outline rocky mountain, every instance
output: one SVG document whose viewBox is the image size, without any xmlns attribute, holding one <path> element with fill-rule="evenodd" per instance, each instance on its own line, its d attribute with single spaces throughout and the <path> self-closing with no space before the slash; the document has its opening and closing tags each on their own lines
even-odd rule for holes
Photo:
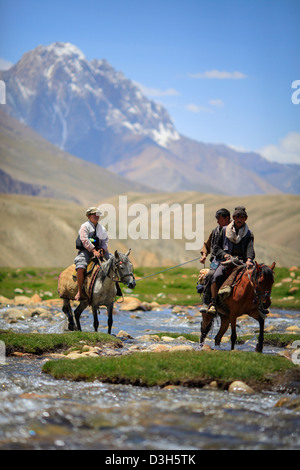
<svg viewBox="0 0 300 470">
<path fill-rule="evenodd" d="M 104 60 L 88 60 L 77 47 L 69 43 L 55 43 L 48 46 L 40 46 L 24 55 L 14 67 L 0 73 L 0 78 L 6 82 L 6 112 L 36 131 L 53 144 L 65 151 L 90 162 L 95 163 L 129 179 L 162 191 L 196 190 L 203 192 L 243 195 L 286 192 L 300 194 L 300 165 L 285 165 L 269 162 L 257 154 L 237 152 L 224 145 L 203 144 L 184 137 L 177 132 L 167 111 L 161 106 L 147 99 L 136 85 Z"/>
</svg>

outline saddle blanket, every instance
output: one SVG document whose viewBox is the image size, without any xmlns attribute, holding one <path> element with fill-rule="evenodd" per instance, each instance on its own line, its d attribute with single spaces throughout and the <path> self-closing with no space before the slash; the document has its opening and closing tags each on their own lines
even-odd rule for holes
<svg viewBox="0 0 300 470">
<path fill-rule="evenodd" d="M 77 275 L 75 267 L 75 263 L 71 265 L 61 273 L 58 279 L 58 293 L 60 297 L 65 299 L 74 300 L 77 293 L 78 292 Z M 93 287 L 98 273 L 100 269 L 100 265 L 96 266 L 95 262 L 91 261 L 88 265 L 84 281 L 83 288 L 84 293 L 81 300 L 87 299 L 91 303 Z"/>
</svg>

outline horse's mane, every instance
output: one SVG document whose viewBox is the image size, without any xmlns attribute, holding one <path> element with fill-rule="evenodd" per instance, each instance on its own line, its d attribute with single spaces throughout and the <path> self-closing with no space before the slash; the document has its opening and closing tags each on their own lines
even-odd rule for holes
<svg viewBox="0 0 300 470">
<path fill-rule="evenodd" d="M 274 282 L 274 273 L 272 269 L 268 266 L 264 264 L 260 264 L 259 266 L 262 273 L 265 279 L 272 282 L 273 280 Z"/>
</svg>

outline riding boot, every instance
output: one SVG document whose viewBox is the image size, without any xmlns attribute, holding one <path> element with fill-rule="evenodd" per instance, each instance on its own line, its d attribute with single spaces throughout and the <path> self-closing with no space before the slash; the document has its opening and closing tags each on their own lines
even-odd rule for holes
<svg viewBox="0 0 300 470">
<path fill-rule="evenodd" d="M 205 289 L 207 290 L 203 292 L 202 301 L 203 303 L 199 310 L 200 313 L 206 313 L 209 305 L 210 305 L 211 297 L 210 290 Z"/>
<path fill-rule="evenodd" d="M 216 299 L 217 298 L 212 298 L 212 300 L 208 308 L 207 313 L 210 313 L 215 315 L 216 313 L 217 315 Z"/>
</svg>

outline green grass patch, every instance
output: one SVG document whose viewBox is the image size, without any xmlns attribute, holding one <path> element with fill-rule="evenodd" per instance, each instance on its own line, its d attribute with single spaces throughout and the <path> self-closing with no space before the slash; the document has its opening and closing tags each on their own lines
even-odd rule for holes
<svg viewBox="0 0 300 470">
<path fill-rule="evenodd" d="M 299 281 L 300 277 L 300 268 L 296 271 L 290 272 L 288 268 L 275 268 L 275 280 L 274 285 L 272 289 L 272 304 L 271 308 L 274 307 L 285 309 L 300 309 L 300 284 L 293 282 L 295 281 Z M 291 293 L 290 289 L 299 287 L 295 293 Z"/>
<path fill-rule="evenodd" d="M 155 274 L 154 276 L 138 281 L 136 287 L 130 295 L 137 297 L 142 301 L 150 302 L 155 301 L 160 304 L 183 305 L 198 305 L 202 303 L 202 298 L 196 293 L 196 285 L 200 266 L 198 262 L 194 262 L 189 267 L 177 268 L 158 274 L 155 273 L 163 270 L 167 268 L 154 268 L 144 267 L 135 269 L 135 276 L 138 278 L 150 275 Z M 63 269 L 55 268 L 20 268 L 16 269 L 10 268 L 0 268 L 0 294 L 10 299 L 16 295 L 15 288 L 19 288 L 23 290 L 25 295 L 31 296 L 37 292 L 44 299 L 52 297 L 46 293 L 51 293 L 53 298 L 58 298 L 57 287 L 58 276 Z M 292 281 L 300 280 L 300 269 L 291 273 L 288 268 L 275 268 L 275 282 L 272 291 L 272 304 L 271 308 L 296 309 L 300 309 L 300 285 Z M 289 292 L 292 287 L 299 287 L 299 290 L 292 294 Z M 126 287 L 122 285 L 123 291 Z"/>
<path fill-rule="evenodd" d="M 63 351 L 71 348 L 80 349 L 85 345 L 98 346 L 105 344 L 110 344 L 117 347 L 121 347 L 122 343 L 119 339 L 105 333 L 87 332 L 78 332 L 54 334 L 24 333 L 17 333 L 10 331 L 0 330 L 0 340 L 5 343 L 6 353 L 8 356 L 15 352 L 19 352 L 40 355 L 52 352 Z"/>
<path fill-rule="evenodd" d="M 63 269 L 55 268 L 0 268 L 0 294 L 5 297 L 12 299 L 17 295 L 21 295 L 15 292 L 16 288 L 23 290 L 23 295 L 27 295 L 29 297 L 37 293 L 45 300 L 49 298 L 58 298 L 57 287 L 58 277 Z"/>
<path fill-rule="evenodd" d="M 96 379 L 106 382 L 137 385 L 150 387 L 155 386 L 175 385 L 200 386 L 212 380 L 222 381 L 228 383 L 234 380 L 242 380 L 248 383 L 259 382 L 268 382 L 272 374 L 299 367 L 281 357 L 245 352 L 214 351 L 210 352 L 198 351 L 183 351 L 185 352 L 161 353 L 135 353 L 130 355 L 115 357 L 83 358 L 72 360 L 65 359 L 57 361 L 50 361 L 43 365 L 43 372 L 49 373 L 57 379 L 80 380 L 92 381 Z"/>
</svg>

